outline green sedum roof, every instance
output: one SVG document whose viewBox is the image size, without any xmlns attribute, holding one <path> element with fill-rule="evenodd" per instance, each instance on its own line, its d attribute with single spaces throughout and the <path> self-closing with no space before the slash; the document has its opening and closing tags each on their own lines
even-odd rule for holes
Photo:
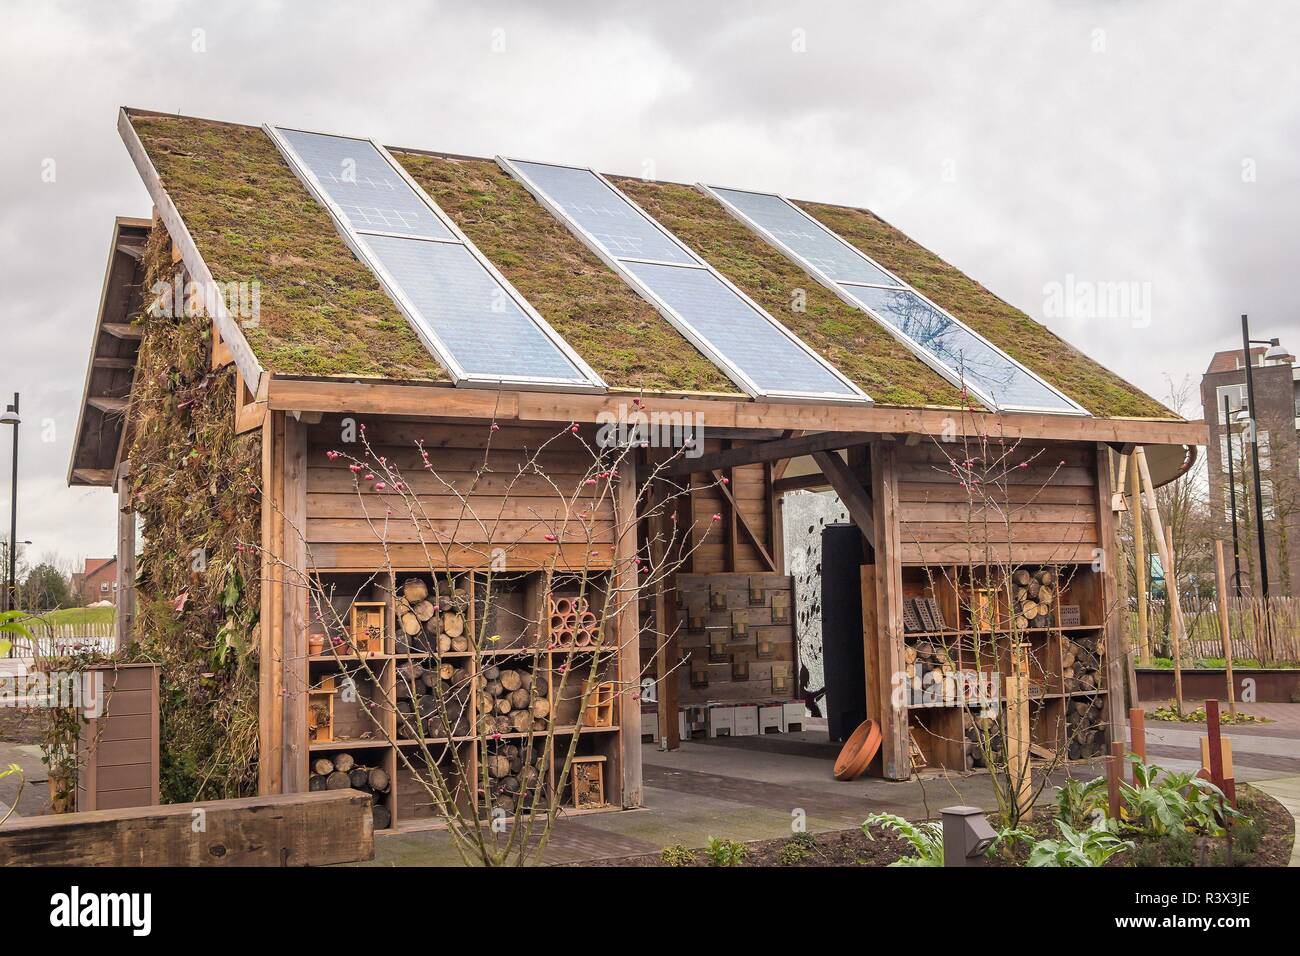
<svg viewBox="0 0 1300 956">
<path fill-rule="evenodd" d="M 261 128 L 129 111 L 134 129 L 217 282 L 258 281 L 261 315 L 243 331 L 262 366 L 277 374 L 445 382 L 450 381 L 367 267 L 354 257 L 325 211 L 308 193 Z M 548 321 L 614 389 L 739 394 L 727 377 L 492 161 L 395 149 L 399 162 Z M 687 186 L 619 178 L 621 188 L 882 405 L 951 407 L 960 403 L 956 390 L 864 313 L 847 305 L 731 216 L 716 201 Z M 803 208 L 1099 416 L 1177 418 L 1171 412 L 868 211 L 801 202 Z M 801 289 L 803 309 L 792 308 Z"/>
</svg>

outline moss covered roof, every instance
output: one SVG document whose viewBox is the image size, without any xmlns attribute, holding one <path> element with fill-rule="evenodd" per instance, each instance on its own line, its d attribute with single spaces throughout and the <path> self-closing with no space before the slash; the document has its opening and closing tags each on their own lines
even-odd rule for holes
<svg viewBox="0 0 1300 956">
<path fill-rule="evenodd" d="M 1042 324 L 995 296 L 992 292 L 867 210 L 801 201 L 796 204 L 851 243 L 1065 393 L 1094 414 L 1102 417 L 1177 418 L 1170 410 L 1069 344 Z"/>
<path fill-rule="evenodd" d="M 808 276 L 798 265 L 728 213 L 717 201 L 686 185 L 613 177 L 615 184 L 737 286 L 857 384 L 879 404 L 911 406 L 940 405 L 959 407 L 961 398 L 954 387 L 919 359 L 866 313 L 847 304 Z"/>
<path fill-rule="evenodd" d="M 738 390 L 722 372 L 531 196 L 529 192 L 491 160 L 453 158 L 395 150 L 395 157 L 544 318 L 611 386 L 652 390 L 725 392 L 738 395 Z"/>
<path fill-rule="evenodd" d="M 132 111 L 131 122 L 217 282 L 258 281 L 261 305 L 259 321 L 244 332 L 263 367 L 280 374 L 447 382 L 447 377 L 367 267 L 353 256 L 324 210 L 303 187 L 264 132 L 258 128 Z M 721 372 L 492 161 L 394 150 L 399 161 L 574 349 L 615 388 L 737 394 L 737 389 Z M 883 405 L 956 405 L 956 391 L 865 314 L 844 304 L 705 196 L 687 186 L 619 179 L 620 187 Z M 1172 413 L 869 212 L 803 202 L 801 206 L 1099 416 L 1173 418 Z M 805 309 L 791 308 L 796 290 L 803 290 Z"/>
</svg>

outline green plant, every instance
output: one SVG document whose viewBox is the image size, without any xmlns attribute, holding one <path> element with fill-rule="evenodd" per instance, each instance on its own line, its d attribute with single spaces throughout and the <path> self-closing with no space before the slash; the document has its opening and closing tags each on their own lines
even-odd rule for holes
<svg viewBox="0 0 1300 956">
<path fill-rule="evenodd" d="M 816 842 L 811 835 L 805 832 L 800 832 L 792 835 L 790 839 L 783 845 L 779 857 L 779 863 L 783 866 L 792 866 L 799 865 L 815 853 L 817 847 Z"/>
<path fill-rule="evenodd" d="M 15 813 L 17 804 L 26 783 L 24 773 L 19 765 L 11 763 L 8 767 L 0 771 L 0 780 L 16 774 L 19 782 L 18 787 L 7 811 L 0 819 L 0 827 Z"/>
<path fill-rule="evenodd" d="M 687 867 L 694 866 L 696 862 L 695 853 L 681 844 L 675 844 L 664 848 L 661 852 L 661 860 L 667 867 Z"/>
<path fill-rule="evenodd" d="M 1086 782 L 1075 779 L 1068 779 L 1059 789 L 1056 798 L 1057 818 L 1077 830 L 1085 828 L 1095 821 L 1099 811 L 1104 816 L 1107 803 L 1107 780 L 1103 777 L 1098 777 Z"/>
<path fill-rule="evenodd" d="M 878 826 L 897 835 L 909 843 L 916 852 L 914 856 L 900 857 L 888 866 L 926 867 L 940 867 L 944 865 L 942 824 L 937 822 L 924 822 L 915 824 L 897 815 L 885 813 L 878 813 L 868 816 L 861 826 L 863 833 L 870 839 L 876 839 L 871 831 L 871 826 Z"/>
<path fill-rule="evenodd" d="M 1224 824 L 1241 816 L 1227 801 L 1221 790 L 1212 783 L 1189 772 L 1172 772 L 1153 764 L 1145 764 L 1137 757 L 1129 756 L 1133 765 L 1135 784 L 1122 784 L 1121 791 L 1130 824 L 1158 836 L 1182 829 L 1215 836 L 1224 834 Z"/>
<path fill-rule="evenodd" d="M 1027 863 L 1031 867 L 1099 867 L 1117 853 L 1133 849 L 1133 841 L 1122 840 L 1104 828 L 1096 827 L 1078 831 L 1059 818 L 1055 823 L 1061 835 L 1061 839 L 1042 839 L 1032 846 Z"/>
<path fill-rule="evenodd" d="M 25 638 L 30 640 L 31 635 L 30 631 L 23 622 L 28 616 L 22 611 L 7 611 L 0 614 L 0 656 L 7 655 L 12 645 L 12 640 L 7 635 Z"/>
<path fill-rule="evenodd" d="M 732 867 L 741 865 L 747 852 L 747 848 L 744 844 L 723 838 L 710 837 L 704 852 L 710 866 L 721 867 Z"/>
</svg>

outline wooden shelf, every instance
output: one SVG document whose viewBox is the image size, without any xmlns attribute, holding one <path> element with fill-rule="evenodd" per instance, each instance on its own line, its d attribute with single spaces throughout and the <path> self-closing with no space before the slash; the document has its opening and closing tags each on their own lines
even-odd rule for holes
<svg viewBox="0 0 1300 956">
<path fill-rule="evenodd" d="M 342 751 L 358 749 L 373 749 L 388 748 L 390 745 L 387 740 L 336 740 L 324 742 L 314 742 L 309 745 L 309 750 L 313 752 L 322 751 L 338 750 Z"/>
</svg>

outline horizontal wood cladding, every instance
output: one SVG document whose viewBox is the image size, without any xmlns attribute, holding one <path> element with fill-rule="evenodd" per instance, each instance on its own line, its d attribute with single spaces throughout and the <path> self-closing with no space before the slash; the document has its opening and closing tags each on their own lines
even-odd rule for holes
<svg viewBox="0 0 1300 956">
<path fill-rule="evenodd" d="M 771 559 L 773 553 L 769 465 L 758 463 L 721 470 L 715 475 L 712 471 L 691 474 L 690 516 L 692 523 L 690 537 L 693 547 L 689 561 L 690 570 L 697 573 L 762 573 L 775 571 Z M 706 438 L 703 449 L 706 454 L 745 444 Z M 725 486 L 719 486 L 718 476 L 728 480 Z"/>
<path fill-rule="evenodd" d="M 572 434 L 568 429 L 502 425 L 494 431 L 490 423 L 450 424 L 392 419 L 368 421 L 345 441 L 347 419 L 329 418 L 308 429 L 306 537 L 313 565 L 320 568 L 365 568 L 385 564 L 384 543 L 395 567 L 422 568 L 432 564 L 472 567 L 488 564 L 494 551 L 503 551 L 512 566 L 540 567 L 559 551 L 564 565 L 609 564 L 614 535 L 614 500 L 589 427 Z M 406 487 L 406 497 L 394 489 L 398 480 Z"/>
<path fill-rule="evenodd" d="M 1096 451 L 1093 445 L 1054 443 L 1009 442 L 1005 445 L 927 442 L 914 446 L 898 445 L 898 514 L 900 530 L 900 556 L 903 564 L 1091 561 L 1100 545 L 1096 490 Z"/>
</svg>

